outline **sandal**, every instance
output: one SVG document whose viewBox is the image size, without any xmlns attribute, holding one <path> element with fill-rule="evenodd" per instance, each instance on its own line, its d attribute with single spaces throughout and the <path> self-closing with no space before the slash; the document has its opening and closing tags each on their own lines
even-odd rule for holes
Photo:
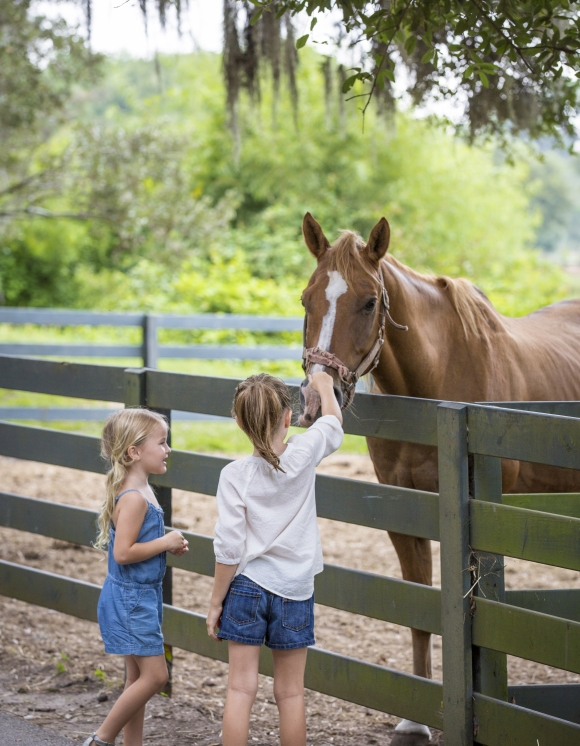
<svg viewBox="0 0 580 746">
<path fill-rule="evenodd" d="M 97 746 L 115 746 L 115 744 L 113 743 L 106 742 L 101 739 L 97 736 L 95 731 L 92 736 L 87 739 L 83 744 L 83 746 L 90 746 L 94 743 Z"/>
</svg>

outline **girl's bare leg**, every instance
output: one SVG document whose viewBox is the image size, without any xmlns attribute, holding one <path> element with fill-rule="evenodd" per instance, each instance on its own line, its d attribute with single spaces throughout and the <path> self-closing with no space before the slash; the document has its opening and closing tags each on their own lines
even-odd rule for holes
<svg viewBox="0 0 580 746">
<path fill-rule="evenodd" d="M 123 729 L 124 739 L 125 746 L 142 746 L 145 711 L 145 704 L 137 712 L 125 725 Z M 133 656 L 126 656 L 126 674 L 125 691 L 136 682 L 140 675 L 139 668 L 136 661 Z"/>
<path fill-rule="evenodd" d="M 306 725 L 304 695 L 304 673 L 307 655 L 307 647 L 289 650 L 273 650 L 274 674 L 274 696 L 279 710 L 280 720 L 280 738 L 281 746 L 306 746 Z"/>
<path fill-rule="evenodd" d="M 103 723 L 96 733 L 99 738 L 108 742 L 114 742 L 118 734 L 125 728 L 125 746 L 142 746 L 143 740 L 143 725 L 145 705 L 153 695 L 160 691 L 168 679 L 166 660 L 162 654 L 157 656 L 126 656 L 127 672 L 127 682 L 123 692 L 116 702 Z"/>
<path fill-rule="evenodd" d="M 227 692 L 223 721 L 223 731 L 222 736 L 223 746 L 247 746 L 249 731 L 250 712 L 257 692 L 258 682 L 258 669 L 260 646 L 256 645 L 249 645 L 228 640 L 229 665 Z"/>
</svg>

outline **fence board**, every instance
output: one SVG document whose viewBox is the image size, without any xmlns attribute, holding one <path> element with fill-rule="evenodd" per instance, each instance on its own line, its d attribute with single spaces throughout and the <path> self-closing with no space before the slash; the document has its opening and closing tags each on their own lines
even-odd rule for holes
<svg viewBox="0 0 580 746">
<path fill-rule="evenodd" d="M 482 598 L 474 598 L 475 608 L 472 627 L 473 644 L 494 650 L 577 673 L 580 673 L 580 623 L 545 614 L 518 608 L 502 603 Z"/>
<path fill-rule="evenodd" d="M 44 463 L 100 473 L 105 473 L 105 463 L 100 456 L 100 439 L 96 437 L 4 422 L 0 422 L 0 453 L 5 456 L 27 460 L 40 460 Z"/>
<path fill-rule="evenodd" d="M 355 524 L 372 527 L 439 541 L 438 494 L 387 485 L 365 482 L 358 480 L 322 475 L 317 475 L 316 480 L 316 500 L 318 516 Z"/>
<path fill-rule="evenodd" d="M 545 463 L 566 468 L 580 469 L 580 419 L 504 409 L 497 407 L 469 405 L 469 423 L 470 427 L 469 450 L 474 453 L 531 462 Z"/>
<path fill-rule="evenodd" d="M 91 621 L 97 621 L 97 605 L 100 587 L 96 585 L 47 572 L 30 568 L 17 564 L 0 560 L 0 594 L 6 596 Z"/>
<path fill-rule="evenodd" d="M 66 421 L 92 421 L 103 422 L 111 414 L 117 410 L 116 408 L 88 407 L 77 408 L 73 407 L 54 408 L 50 407 L 0 407 L 0 420 L 37 421 L 45 422 Z M 172 411 L 172 422 L 181 421 L 214 421 L 225 422 L 224 418 L 216 416 L 176 411 Z"/>
<path fill-rule="evenodd" d="M 234 393 L 239 379 L 171 373 L 148 370 L 147 375 L 147 402 L 150 407 L 162 407 L 173 410 L 194 411 L 201 413 L 227 417 L 231 417 L 231 410 Z M 294 388 L 294 394 L 297 395 L 297 389 Z"/>
<path fill-rule="evenodd" d="M 509 687 L 509 701 L 513 704 L 543 713 L 547 715 L 580 724 L 580 684 L 535 684 L 533 685 L 515 685 Z"/>
<path fill-rule="evenodd" d="M 317 603 L 405 626 L 441 635 L 441 590 L 427 586 L 337 566 L 325 564 L 323 572 L 315 577 L 315 599 Z"/>
<path fill-rule="evenodd" d="M 302 348 L 293 347 L 286 345 L 257 345 L 253 346 L 231 345 L 213 345 L 191 344 L 189 345 L 159 345 L 157 349 L 158 357 L 176 359 L 181 358 L 218 360 L 216 359 L 245 360 L 302 360 Z M 156 367 L 152 365 L 148 367 Z"/>
<path fill-rule="evenodd" d="M 93 326 L 142 326 L 144 314 L 127 312 L 123 313 L 115 312 L 102 312 L 71 309 L 54 309 L 38 308 L 2 307 L 0 311 L 0 323 L 72 326 L 88 325 Z"/>
<path fill-rule="evenodd" d="M 182 329 L 238 329 L 268 332 L 295 331 L 300 333 L 303 328 L 303 317 L 279 317 L 227 314 L 175 315 L 171 314 L 159 314 L 158 319 L 158 326 L 163 328 Z"/>
<path fill-rule="evenodd" d="M 124 369 L 120 367 L 48 361 L 36 359 L 25 359 L 3 355 L 0 358 L 0 388 L 10 389 L 102 401 L 122 402 L 124 394 Z"/>
<path fill-rule="evenodd" d="M 471 548 L 580 571 L 580 519 L 497 504 L 487 503 L 473 499 L 470 504 L 471 522 Z"/>
<path fill-rule="evenodd" d="M 563 416 L 580 418 L 580 401 L 521 401 L 519 402 L 477 402 L 477 404 L 502 408 Z"/>
<path fill-rule="evenodd" d="M 580 518 L 580 493 L 533 493 L 531 494 L 511 494 L 503 495 L 502 503 L 505 505 L 546 512 L 559 515 L 563 515 L 575 518 Z"/>
<path fill-rule="evenodd" d="M 381 711 L 420 721 L 437 728 L 441 728 L 441 684 L 407 674 L 318 649 L 309 650 L 304 684 L 309 688 Z M 96 622 L 96 607 L 100 588 L 95 585 L 0 560 L 0 594 L 15 598 Z M 219 660 L 226 660 L 227 647 L 208 638 L 204 616 L 173 607 L 165 606 L 163 630 L 167 644 Z M 272 674 L 271 656 L 264 649 L 260 667 L 261 673 Z"/>
<path fill-rule="evenodd" d="M 374 394 L 356 393 L 353 407 L 345 412 L 344 430 L 350 434 L 399 440 L 433 446 L 437 444 L 436 410 L 438 402 L 432 400 Z M 234 391 L 239 379 L 216 378 L 209 376 L 198 376 L 157 371 L 147 371 L 148 405 L 223 416 L 230 416 Z M 290 386 L 294 402 L 298 404 L 298 386 Z"/>
<path fill-rule="evenodd" d="M 476 743 L 485 746 L 542 746 L 580 746 L 580 726 L 521 707 L 496 700 L 481 694 L 474 693 L 475 737 Z"/>
<path fill-rule="evenodd" d="M 85 344 L 42 344 L 20 343 L 0 343 L 0 354 L 4 355 L 78 357 L 132 357 L 140 358 L 142 354 L 142 345 L 107 345 Z"/>
<path fill-rule="evenodd" d="M 42 535 L 76 544 L 90 546 L 96 537 L 96 526 L 97 512 L 73 506 L 54 503 L 44 500 L 22 496 L 6 492 L 0 492 L 0 526 Z"/>
<path fill-rule="evenodd" d="M 506 602 L 514 606 L 531 610 L 580 622 L 580 588 L 567 588 L 562 589 L 511 590 L 506 592 Z"/>
<path fill-rule="evenodd" d="M 87 325 L 94 326 L 143 326 L 145 314 L 137 313 L 102 312 L 62 309 L 26 308 L 3 307 L 0 311 L 0 323 L 75 326 Z M 239 329 L 270 332 L 293 331 L 302 331 L 303 317 L 276 317 L 229 314 L 200 314 L 194 315 L 158 314 L 158 326 L 165 328 L 182 329 Z"/>
</svg>

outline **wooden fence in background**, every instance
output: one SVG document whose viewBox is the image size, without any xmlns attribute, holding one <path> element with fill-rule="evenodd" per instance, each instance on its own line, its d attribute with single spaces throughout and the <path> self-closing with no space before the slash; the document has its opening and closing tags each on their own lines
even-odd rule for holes
<svg viewBox="0 0 580 746">
<path fill-rule="evenodd" d="M 195 330 L 245 330 L 257 332 L 302 332 L 303 317 L 280 317 L 226 314 L 205 314 L 189 315 L 105 312 L 60 309 L 0 307 L 0 322 L 18 325 L 116 327 L 139 327 L 142 331 L 142 344 L 133 345 L 0 343 L 0 354 L 13 355 L 57 356 L 61 358 L 88 357 L 130 357 L 141 358 L 146 368 L 157 368 L 159 358 L 270 360 L 301 360 L 302 348 L 285 345 L 209 345 L 199 344 L 177 345 L 160 345 L 158 338 L 158 329 Z"/>
<path fill-rule="evenodd" d="M 501 495 L 500 457 L 580 469 L 580 413 L 578 403 L 534 403 L 488 406 L 357 393 L 352 410 L 345 417 L 345 432 L 439 447 L 440 494 L 327 476 L 317 476 L 317 510 L 320 517 L 441 541 L 441 590 L 329 564 L 315 582 L 317 603 L 443 636 L 443 684 L 313 647 L 309 652 L 305 684 L 311 689 L 444 730 L 446 746 L 580 746 L 580 687 L 575 684 L 507 687 L 506 653 L 580 674 L 580 591 L 573 589 L 505 591 L 502 556 L 506 555 L 580 571 L 580 502 L 571 495 Z M 145 405 L 170 414 L 173 409 L 227 417 L 237 380 L 56 362 L 0 356 L 0 388 Z M 0 455 L 102 473 L 97 437 L 0 422 Z M 0 561 L 0 594 L 95 621 L 98 586 L 17 564 Z M 89 546 L 95 535 L 95 512 L 4 492 L 0 494 L 0 525 Z M 171 487 L 214 495 L 225 458 L 173 450 L 168 473 L 155 479 L 169 526 L 171 521 Z M 163 628 L 168 644 L 224 661 L 228 649 L 207 637 L 203 616 L 170 605 L 170 572 Z M 191 551 L 182 558 L 168 557 L 170 565 L 211 576 L 214 564 L 211 538 L 185 532 Z M 261 673 L 272 674 L 271 655 L 263 648 L 260 665 Z"/>
</svg>

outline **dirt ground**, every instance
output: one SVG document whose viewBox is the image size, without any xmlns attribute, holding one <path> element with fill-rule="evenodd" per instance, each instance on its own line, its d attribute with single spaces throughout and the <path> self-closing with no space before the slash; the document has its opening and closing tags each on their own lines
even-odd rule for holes
<svg viewBox="0 0 580 746">
<path fill-rule="evenodd" d="M 120 690 L 123 673 L 122 660 L 104 654 L 97 625 L 0 596 L 0 707 L 80 741 L 96 728 Z M 146 744 L 218 746 L 227 672 L 225 664 L 175 649 L 173 698 L 156 696 L 147 708 Z M 316 605 L 316 639 L 319 647 L 411 673 L 410 631 L 399 626 Z M 397 718 L 314 692 L 307 692 L 308 744 L 342 746 L 356 741 L 362 744 L 389 744 Z M 43 499 L 98 509 L 104 480 L 100 475 L 0 457 L 0 476 L 3 490 Z M 103 582 L 107 570 L 97 551 L 31 534 L 0 528 L 0 558 L 96 583 Z M 401 578 L 397 557 L 386 532 L 320 519 L 322 541 L 326 562 Z M 580 573 L 510 559 L 506 560 L 506 583 L 509 588 L 580 587 Z M 216 519 L 215 501 L 212 497 L 176 490 L 174 494 L 174 526 L 211 536 Z M 259 693 L 253 711 L 250 741 L 257 744 L 277 744 L 277 719 L 270 678 L 260 677 Z M 211 588 L 211 578 L 174 570 L 174 604 L 205 614 Z M 510 683 L 579 682 L 580 676 L 520 659 L 509 658 Z M 375 482 L 369 457 L 335 454 L 322 463 L 321 472 Z M 433 637 L 434 678 L 441 680 L 441 637 Z M 439 545 L 434 543 L 435 586 L 439 584 Z M 441 734 L 435 732 L 434 743 L 442 743 Z"/>
</svg>

